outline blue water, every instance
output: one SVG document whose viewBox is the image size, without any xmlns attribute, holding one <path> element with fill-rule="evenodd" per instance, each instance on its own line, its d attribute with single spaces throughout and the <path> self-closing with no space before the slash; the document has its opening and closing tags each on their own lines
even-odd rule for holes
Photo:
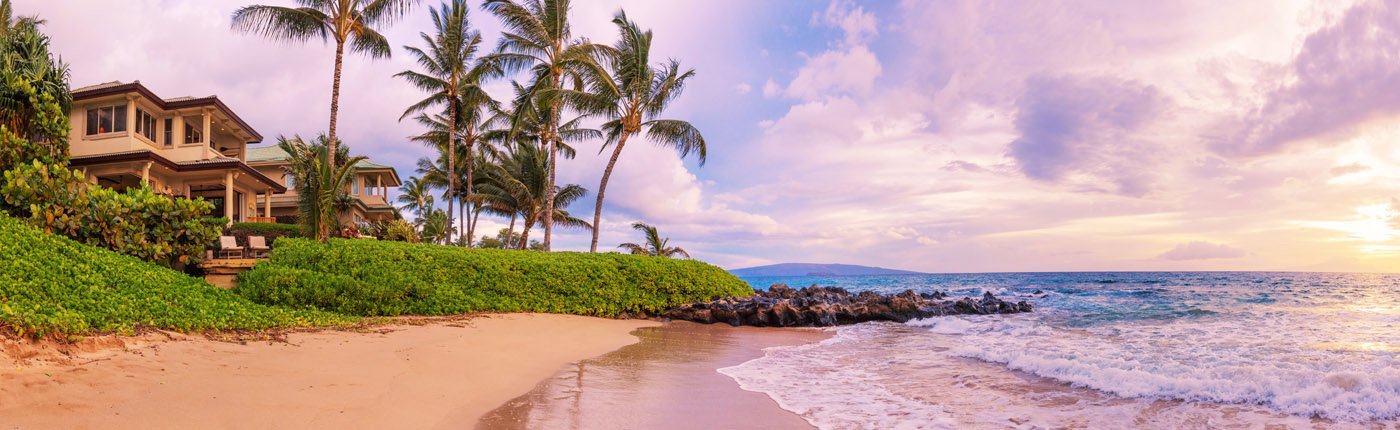
<svg viewBox="0 0 1400 430">
<path fill-rule="evenodd" d="M 1024 416 L 1004 418 L 1049 427 L 1079 424 L 1190 427 L 1195 423 L 1247 426 L 1289 421 L 1306 426 L 1314 419 L 1328 426 L 1397 424 L 1400 413 L 1400 275 L 1380 274 L 1213 272 L 1115 273 L 1013 273 L 827 277 L 755 277 L 743 279 L 759 289 L 778 282 L 797 288 L 814 284 L 886 293 L 943 291 L 955 296 L 976 296 L 987 290 L 1004 299 L 1031 302 L 1037 310 L 1026 315 L 941 317 L 901 324 L 879 323 L 837 329 L 835 338 L 822 344 L 772 351 L 765 357 L 725 371 L 748 389 L 763 392 L 823 428 L 974 427 L 989 425 L 982 404 L 1000 402 L 1019 405 L 991 412 Z M 950 391 L 946 381 L 970 376 L 991 381 L 1026 374 L 1034 379 L 1009 379 L 993 388 L 984 383 Z M 780 375 L 808 375 L 825 371 L 833 382 L 819 388 L 795 385 Z"/>
</svg>

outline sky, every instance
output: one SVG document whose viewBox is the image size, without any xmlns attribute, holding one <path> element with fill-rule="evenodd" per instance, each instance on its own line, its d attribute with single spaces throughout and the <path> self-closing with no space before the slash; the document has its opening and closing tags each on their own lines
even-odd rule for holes
<svg viewBox="0 0 1400 430">
<path fill-rule="evenodd" d="M 655 34 L 653 56 L 677 59 L 698 73 L 664 117 L 691 121 L 703 132 L 709 149 L 707 164 L 646 142 L 628 145 L 609 186 L 600 230 L 602 248 L 640 239 L 629 224 L 647 221 L 696 258 L 728 268 L 784 262 L 851 263 L 933 272 L 1171 270 L 1400 271 L 1400 1 L 1284 0 L 1240 1 L 1021 1 L 575 0 L 571 17 L 576 35 L 605 44 L 617 40 L 611 17 L 620 9 Z M 333 49 L 321 43 L 287 44 L 229 30 L 230 13 L 252 0 L 14 0 L 16 13 L 44 17 L 54 48 L 71 67 L 73 86 L 137 79 L 163 97 L 217 95 L 272 143 L 278 135 L 314 136 L 327 126 Z M 406 140 L 421 130 L 398 116 L 423 95 L 392 74 L 415 67 L 401 47 L 430 29 L 426 3 L 384 32 L 396 49 L 388 61 L 346 57 L 338 132 L 355 153 L 396 167 L 405 179 L 428 150 Z M 606 159 L 595 142 L 584 142 L 576 159 L 561 162 L 558 180 L 596 190 Z M 472 23 L 493 47 L 501 26 L 473 0 Z M 588 250 L 587 231 L 556 233 L 555 249 Z M 592 196 L 569 208 L 592 217 Z M 503 229 L 506 220 L 483 219 L 480 231 Z M 487 87 L 501 98 L 508 96 L 508 80 Z M 265 4 L 290 5 L 292 0 L 264 0 Z"/>
</svg>

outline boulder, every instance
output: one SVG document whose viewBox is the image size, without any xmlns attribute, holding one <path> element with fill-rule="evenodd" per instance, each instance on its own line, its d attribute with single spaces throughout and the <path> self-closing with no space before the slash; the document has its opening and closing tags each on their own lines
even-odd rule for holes
<svg viewBox="0 0 1400 430">
<path fill-rule="evenodd" d="M 712 301 L 678 306 L 662 313 L 661 317 L 705 323 L 721 322 L 733 325 L 788 327 L 799 326 L 829 326 L 851 324 L 870 321 L 886 321 L 905 322 L 913 319 L 945 315 L 970 314 L 1006 314 L 1032 311 L 1032 305 L 1024 301 L 1013 303 L 1002 300 L 987 292 L 979 299 L 970 297 L 947 301 L 948 295 L 942 292 L 918 293 L 908 290 L 892 295 L 887 295 L 866 291 L 855 294 L 838 287 L 811 286 L 798 290 L 782 284 L 775 284 L 766 291 L 756 291 L 755 295 L 744 298 L 727 297 Z"/>
</svg>

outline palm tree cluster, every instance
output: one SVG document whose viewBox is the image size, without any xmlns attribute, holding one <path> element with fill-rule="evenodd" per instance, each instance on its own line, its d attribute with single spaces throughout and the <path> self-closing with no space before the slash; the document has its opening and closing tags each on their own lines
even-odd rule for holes
<svg viewBox="0 0 1400 430">
<path fill-rule="evenodd" d="M 437 155 L 417 160 L 417 176 L 403 183 L 398 201 L 419 218 L 424 239 L 472 246 L 479 217 L 483 214 L 511 219 L 501 246 L 529 249 L 531 229 L 542 228 L 542 250 L 550 250 L 555 227 L 585 229 L 592 231 L 591 252 L 597 252 L 598 232 L 606 187 L 628 141 L 636 136 L 676 151 L 683 157 L 695 154 L 702 166 L 706 155 L 705 140 L 697 128 L 685 121 L 661 118 L 695 72 L 672 59 L 654 63 L 651 54 L 652 34 L 619 11 L 613 20 L 620 37 L 614 45 L 597 44 L 574 35 L 569 17 L 570 0 L 485 0 L 480 7 L 499 21 L 503 29 L 495 48 L 486 53 L 481 33 L 473 28 L 467 0 L 448 0 L 428 9 L 433 32 L 421 34 L 417 45 L 403 46 L 417 66 L 395 75 L 423 92 L 426 97 L 406 108 L 399 119 L 415 121 L 425 131 L 409 140 L 426 146 Z M 317 38 L 335 42 L 336 50 L 328 153 L 337 153 L 335 131 L 341 69 L 345 47 L 375 59 L 391 55 L 387 40 L 375 29 L 407 14 L 417 0 L 296 0 L 300 7 L 247 6 L 234 13 L 233 25 L 237 29 L 282 40 L 305 41 Z M 559 159 L 573 159 L 576 145 L 597 141 L 599 152 L 612 150 L 595 196 L 592 223 L 573 215 L 567 207 L 587 197 L 588 190 L 577 184 L 557 184 Z M 483 87 L 491 81 L 512 79 L 510 100 L 496 100 Z M 325 162 L 333 173 L 337 159 L 333 156 Z"/>
<path fill-rule="evenodd" d="M 669 238 L 661 238 L 656 227 L 644 223 L 638 222 L 632 225 L 633 228 L 643 233 L 645 241 L 641 244 L 633 243 L 624 243 L 618 246 L 620 248 L 629 252 L 630 254 L 669 258 L 679 256 L 690 258 L 688 252 L 679 247 L 669 246 Z"/>
<path fill-rule="evenodd" d="M 309 143 L 297 135 L 292 138 L 278 137 L 278 147 L 288 155 L 289 164 L 285 167 L 290 182 L 297 187 L 299 219 L 305 234 L 321 240 L 327 239 L 339 226 L 338 214 L 352 203 L 348 188 L 358 163 L 366 158 L 362 156 L 350 157 L 348 148 L 344 144 L 338 145 L 322 134 Z"/>
</svg>

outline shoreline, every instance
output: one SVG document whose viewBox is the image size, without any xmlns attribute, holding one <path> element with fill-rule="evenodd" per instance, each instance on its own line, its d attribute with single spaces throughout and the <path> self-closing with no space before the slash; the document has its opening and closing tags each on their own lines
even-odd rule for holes
<svg viewBox="0 0 1400 430">
<path fill-rule="evenodd" d="M 708 429 L 815 428 L 804 418 L 783 408 L 767 394 L 742 389 L 737 381 L 717 370 L 764 357 L 768 348 L 816 343 L 833 336 L 828 330 L 813 328 L 781 328 L 733 327 L 723 324 L 701 324 L 683 321 L 673 321 L 660 326 L 639 329 L 635 333 L 641 341 L 562 369 L 526 394 L 515 398 L 489 413 L 476 423 L 475 429 L 581 428 L 586 429 L 624 428 Z"/>
<path fill-rule="evenodd" d="M 523 394 L 570 363 L 604 354 L 640 341 L 632 332 L 662 323 L 644 320 L 617 320 L 557 314 L 484 314 L 444 321 L 381 325 L 358 331 L 331 330 L 288 333 L 284 341 L 250 341 L 239 344 L 187 335 L 148 334 L 122 339 L 96 338 L 74 345 L 63 360 L 51 360 L 57 353 L 53 345 L 6 342 L 3 355 L 6 366 L 0 369 L 0 426 L 7 428 L 183 428 L 195 423 L 204 428 L 392 428 L 458 428 L 476 422 L 483 414 Z"/>
</svg>

